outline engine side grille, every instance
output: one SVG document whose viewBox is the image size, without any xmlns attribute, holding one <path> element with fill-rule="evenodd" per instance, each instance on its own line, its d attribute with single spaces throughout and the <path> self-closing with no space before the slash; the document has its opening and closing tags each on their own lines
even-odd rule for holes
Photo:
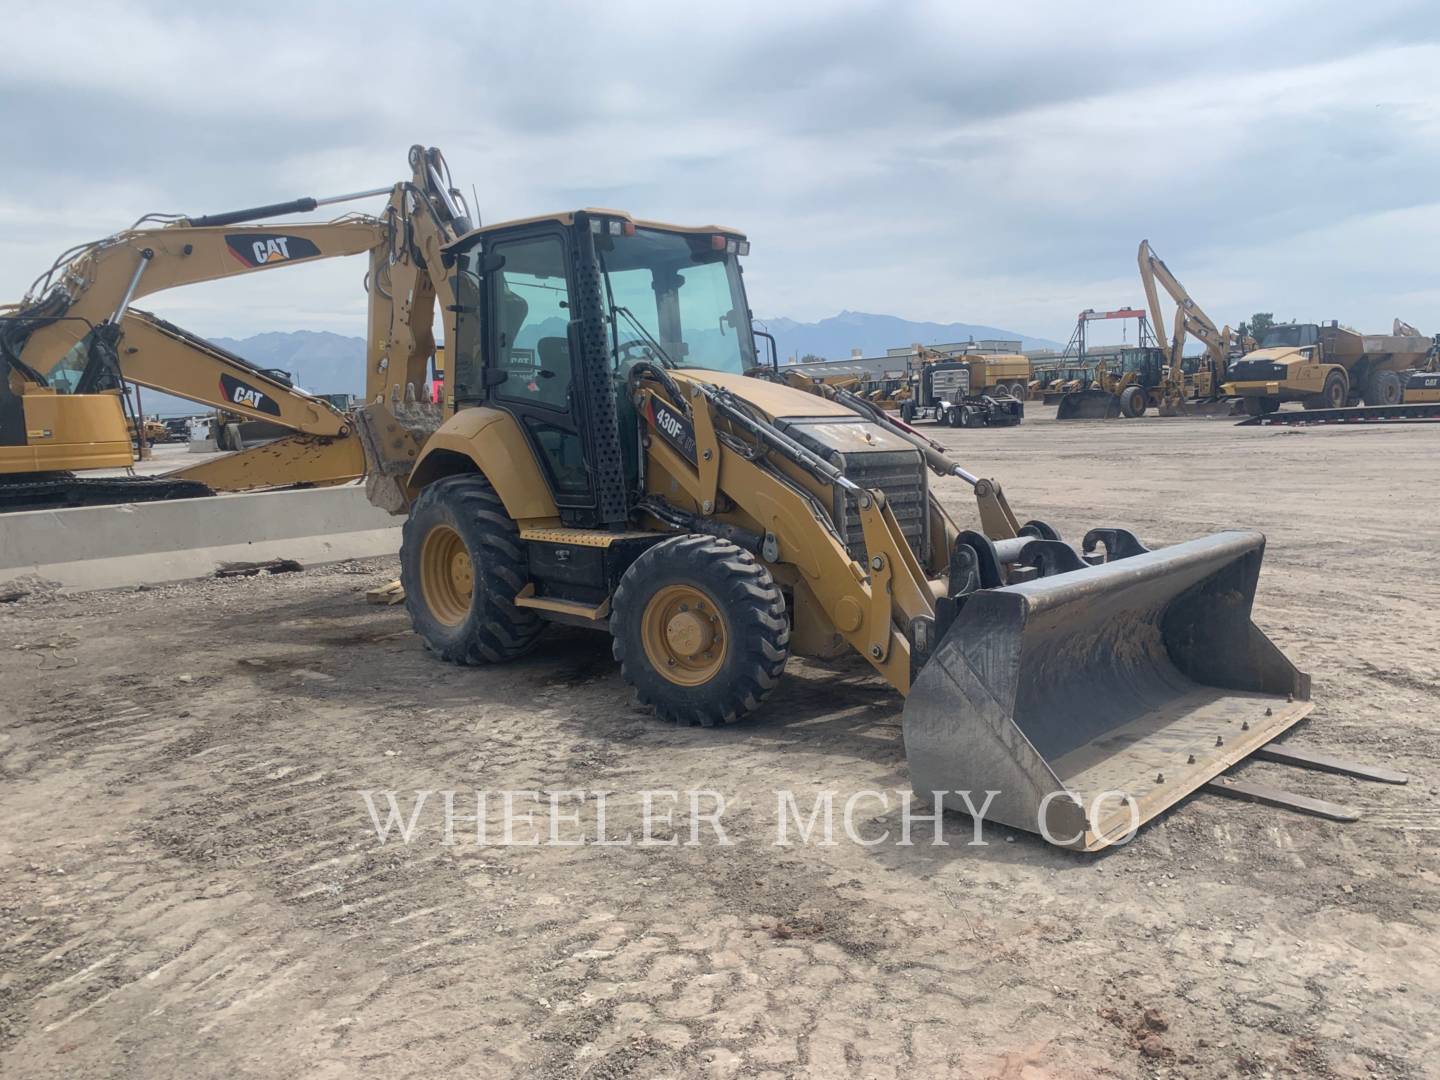
<svg viewBox="0 0 1440 1080">
<path fill-rule="evenodd" d="M 928 555 L 926 548 L 928 501 L 927 477 L 921 456 L 916 450 L 904 450 L 848 454 L 838 463 L 849 480 L 863 488 L 882 491 L 912 550 L 923 565 Z M 836 497 L 840 504 L 835 507 L 835 518 L 852 558 L 863 563 L 866 551 L 858 506 L 853 498 L 837 488 Z"/>
</svg>

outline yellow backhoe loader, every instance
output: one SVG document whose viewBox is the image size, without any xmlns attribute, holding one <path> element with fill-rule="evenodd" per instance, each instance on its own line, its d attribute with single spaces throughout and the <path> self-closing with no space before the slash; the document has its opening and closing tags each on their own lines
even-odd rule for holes
<svg viewBox="0 0 1440 1080">
<path fill-rule="evenodd" d="M 426 327 L 437 300 L 445 314 L 451 415 L 436 429 L 404 407 L 417 394 L 401 383 L 360 412 L 375 500 L 406 516 L 400 560 L 406 605 L 420 639 L 444 661 L 497 664 L 524 655 L 550 622 L 608 633 L 623 676 L 662 719 L 707 725 L 733 721 L 756 709 L 780 680 L 790 654 L 829 658 L 853 649 L 905 696 L 904 735 L 913 788 L 944 806 L 964 809 L 962 792 L 996 792 L 985 817 L 1087 851 L 1109 844 L 1258 750 L 1310 712 L 1310 682 L 1250 620 L 1265 538 L 1252 531 L 1225 532 L 1150 552 L 1124 528 L 1093 529 L 1076 550 L 1044 523 L 1017 518 L 996 482 L 968 470 L 890 412 L 840 387 L 792 385 L 758 356 L 740 266 L 750 242 L 734 228 L 661 225 L 616 210 L 586 209 L 456 231 L 421 208 L 413 237 L 436 291 L 417 296 L 408 325 Z M 942 486 L 959 482 L 974 492 L 977 521 L 956 522 L 941 504 Z"/>
</svg>

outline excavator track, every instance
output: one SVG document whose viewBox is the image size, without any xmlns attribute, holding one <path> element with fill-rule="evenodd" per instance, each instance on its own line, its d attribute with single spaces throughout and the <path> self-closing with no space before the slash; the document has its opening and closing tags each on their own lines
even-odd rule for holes
<svg viewBox="0 0 1440 1080">
<path fill-rule="evenodd" d="M 91 478 L 62 474 L 27 475 L 22 478 L 0 478 L 0 512 L 69 508 L 202 497 L 216 494 L 206 485 L 196 481 L 146 477 Z"/>
</svg>

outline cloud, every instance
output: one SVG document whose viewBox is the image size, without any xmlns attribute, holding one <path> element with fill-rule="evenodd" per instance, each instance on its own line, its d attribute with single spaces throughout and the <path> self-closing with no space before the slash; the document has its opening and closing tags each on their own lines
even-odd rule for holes
<svg viewBox="0 0 1440 1080">
<path fill-rule="evenodd" d="M 64 246 L 121 228 L 147 210 L 202 212 L 384 185 L 402 176 L 410 142 L 440 145 L 487 221 L 582 205 L 622 206 L 649 218 L 744 227 L 755 242 L 746 277 L 756 311 L 812 319 L 850 308 L 938 321 L 976 321 L 1063 340 L 1078 309 L 1137 302 L 1134 247 L 1147 236 L 1217 320 L 1235 322 L 1257 309 L 1385 327 L 1401 302 L 1421 329 L 1440 329 L 1420 237 L 1434 237 L 1433 181 L 1440 153 L 1440 26 L 1425 3 L 1207 4 L 1203 18 L 1150 4 L 1027 3 L 999 9 L 940 3 L 745 3 L 722 4 L 425 4 L 76 5 L 16 12 L 0 90 L 12 151 L 0 179 L 0 297 L 13 300 Z M 155 296 L 156 308 L 204 334 L 311 327 L 363 333 L 362 266 L 355 260 Z"/>
</svg>

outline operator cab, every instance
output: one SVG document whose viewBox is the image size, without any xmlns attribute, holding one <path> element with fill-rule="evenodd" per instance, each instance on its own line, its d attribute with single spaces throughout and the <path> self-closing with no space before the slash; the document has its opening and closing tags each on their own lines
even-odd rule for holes
<svg viewBox="0 0 1440 1080">
<path fill-rule="evenodd" d="M 1319 341 L 1319 328 L 1317 324 L 1290 324 L 1274 326 L 1266 330 L 1257 349 L 1284 348 L 1297 348 L 1317 345 Z"/>
<path fill-rule="evenodd" d="M 562 514 L 577 524 L 596 524 L 638 471 L 629 371 L 638 363 L 742 374 L 758 366 L 755 339 L 738 259 L 750 245 L 738 231 L 711 226 L 690 229 L 634 220 L 622 212 L 597 209 L 499 224 L 470 232 L 447 248 L 457 277 L 454 321 L 446 336 L 455 342 L 453 392 L 456 409 L 484 404 L 514 414 L 549 475 Z"/>
<path fill-rule="evenodd" d="M 1164 370 L 1167 365 L 1164 352 L 1158 347 L 1143 347 L 1125 349 L 1120 355 L 1121 363 L 1121 374 L 1134 373 L 1137 377 L 1138 384 L 1147 389 L 1161 385 L 1164 380 Z"/>
</svg>

